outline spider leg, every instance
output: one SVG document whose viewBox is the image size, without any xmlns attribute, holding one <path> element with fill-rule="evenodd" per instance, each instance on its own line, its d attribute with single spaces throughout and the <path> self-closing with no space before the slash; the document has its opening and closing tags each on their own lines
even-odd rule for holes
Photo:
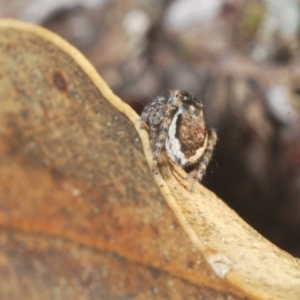
<svg viewBox="0 0 300 300">
<path fill-rule="evenodd" d="M 194 190 L 197 181 L 201 182 L 206 171 L 208 165 L 212 157 L 213 151 L 217 141 L 217 135 L 215 130 L 213 129 L 209 129 L 208 132 L 208 138 L 207 147 L 205 151 L 198 164 L 192 172 L 188 174 L 188 179 L 192 177 L 195 179 L 195 183 L 192 185 L 191 192 Z"/>
<path fill-rule="evenodd" d="M 162 121 L 164 112 L 166 106 L 165 101 L 166 103 L 166 98 L 162 96 L 157 96 L 152 103 L 146 106 L 145 107 L 142 112 L 141 117 L 141 129 L 145 129 L 148 127 L 145 125 L 149 125 L 149 128 L 152 129 L 154 128 Z"/>
<path fill-rule="evenodd" d="M 143 129 L 145 129 L 148 127 L 146 126 L 147 124 L 149 114 L 149 110 L 148 112 L 149 108 L 147 106 L 143 111 L 141 115 L 141 127 L 139 128 Z"/>
<path fill-rule="evenodd" d="M 150 140 L 150 144 L 152 151 L 152 153 L 155 149 L 155 145 L 157 138 L 158 133 L 158 129 L 156 125 L 155 128 L 153 125 L 151 128 L 150 126 L 149 132 Z"/>
</svg>

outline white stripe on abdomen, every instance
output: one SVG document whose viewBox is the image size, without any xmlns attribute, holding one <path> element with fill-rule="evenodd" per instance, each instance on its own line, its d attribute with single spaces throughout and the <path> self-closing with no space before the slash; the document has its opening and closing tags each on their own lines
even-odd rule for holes
<svg viewBox="0 0 300 300">
<path fill-rule="evenodd" d="M 185 155 L 181 150 L 181 146 L 180 142 L 176 137 L 176 128 L 178 116 L 183 112 L 182 108 L 180 108 L 175 114 L 170 125 L 168 132 L 168 137 L 165 145 L 166 151 L 171 160 L 177 163 L 182 166 L 192 165 L 192 164 L 196 163 L 203 154 L 204 150 L 206 149 L 207 143 L 207 135 L 206 135 L 204 143 L 202 147 L 198 149 L 194 155 L 188 158 Z"/>
</svg>

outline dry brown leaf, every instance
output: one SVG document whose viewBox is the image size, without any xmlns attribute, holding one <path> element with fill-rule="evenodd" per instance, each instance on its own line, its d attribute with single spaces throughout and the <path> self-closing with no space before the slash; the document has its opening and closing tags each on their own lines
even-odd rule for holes
<svg viewBox="0 0 300 300">
<path fill-rule="evenodd" d="M 12 20 L 1 20 L 0 25 L 0 221 L 1 228 L 0 241 L 0 299 L 255 299 L 300 299 L 300 261 L 272 245 L 246 224 L 239 217 L 211 192 L 199 184 L 193 194 L 188 191 L 192 182 L 187 182 L 183 171 L 164 159 L 161 165 L 161 172 L 152 177 L 146 159 L 151 163 L 151 156 L 147 133 L 140 129 L 139 118 L 132 109 L 115 96 L 93 68 L 79 52 L 56 35 L 36 26 Z"/>
</svg>

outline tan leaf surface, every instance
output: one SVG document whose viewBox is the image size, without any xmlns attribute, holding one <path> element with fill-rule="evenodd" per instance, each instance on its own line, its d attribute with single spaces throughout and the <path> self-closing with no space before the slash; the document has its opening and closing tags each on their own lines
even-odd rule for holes
<svg viewBox="0 0 300 300">
<path fill-rule="evenodd" d="M 202 299 L 300 299 L 300 262 L 272 245 L 246 224 L 216 196 L 199 184 L 193 194 L 189 193 L 190 182 L 186 182 L 184 172 L 166 161 L 162 161 L 161 172 L 152 177 L 144 153 L 151 164 L 151 157 L 147 133 L 140 129 L 139 117 L 125 104 L 113 94 L 94 69 L 78 51 L 50 32 L 32 25 L 10 20 L 1 20 L 0 27 L 0 228 L 0 299 Z"/>
</svg>

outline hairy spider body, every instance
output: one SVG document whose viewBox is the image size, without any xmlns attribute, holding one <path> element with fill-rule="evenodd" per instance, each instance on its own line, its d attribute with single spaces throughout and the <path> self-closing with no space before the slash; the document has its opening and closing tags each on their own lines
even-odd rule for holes
<svg viewBox="0 0 300 300">
<path fill-rule="evenodd" d="M 207 137 L 205 125 L 203 121 L 196 116 L 186 112 L 180 107 L 175 114 L 171 122 L 168 132 L 168 138 L 167 136 L 165 147 L 168 154 L 172 160 L 183 167 L 189 165 L 196 163 L 197 161 L 202 155 L 205 149 L 207 142 Z"/>
<path fill-rule="evenodd" d="M 160 96 L 154 99 L 154 101 L 143 110 L 142 117 L 142 125 L 147 124 L 149 128 L 151 145 L 153 152 L 153 160 L 152 171 L 155 171 L 160 153 L 164 149 L 171 160 L 187 170 L 191 170 L 189 177 L 193 176 L 197 181 L 201 181 L 211 158 L 217 139 L 216 130 L 207 128 L 203 117 L 203 106 L 201 101 L 197 99 L 194 95 L 186 91 L 173 90 L 167 102 L 164 97 Z"/>
<path fill-rule="evenodd" d="M 149 129 L 151 148 L 152 148 L 153 154 L 152 172 L 154 172 L 157 167 L 157 162 L 162 149 L 164 148 L 166 139 L 168 134 L 168 130 L 174 113 L 177 107 L 171 104 L 167 104 L 166 98 L 162 96 L 157 96 L 149 105 L 144 108 L 141 116 L 142 126 L 140 127 L 144 128 L 148 125 Z"/>
</svg>

